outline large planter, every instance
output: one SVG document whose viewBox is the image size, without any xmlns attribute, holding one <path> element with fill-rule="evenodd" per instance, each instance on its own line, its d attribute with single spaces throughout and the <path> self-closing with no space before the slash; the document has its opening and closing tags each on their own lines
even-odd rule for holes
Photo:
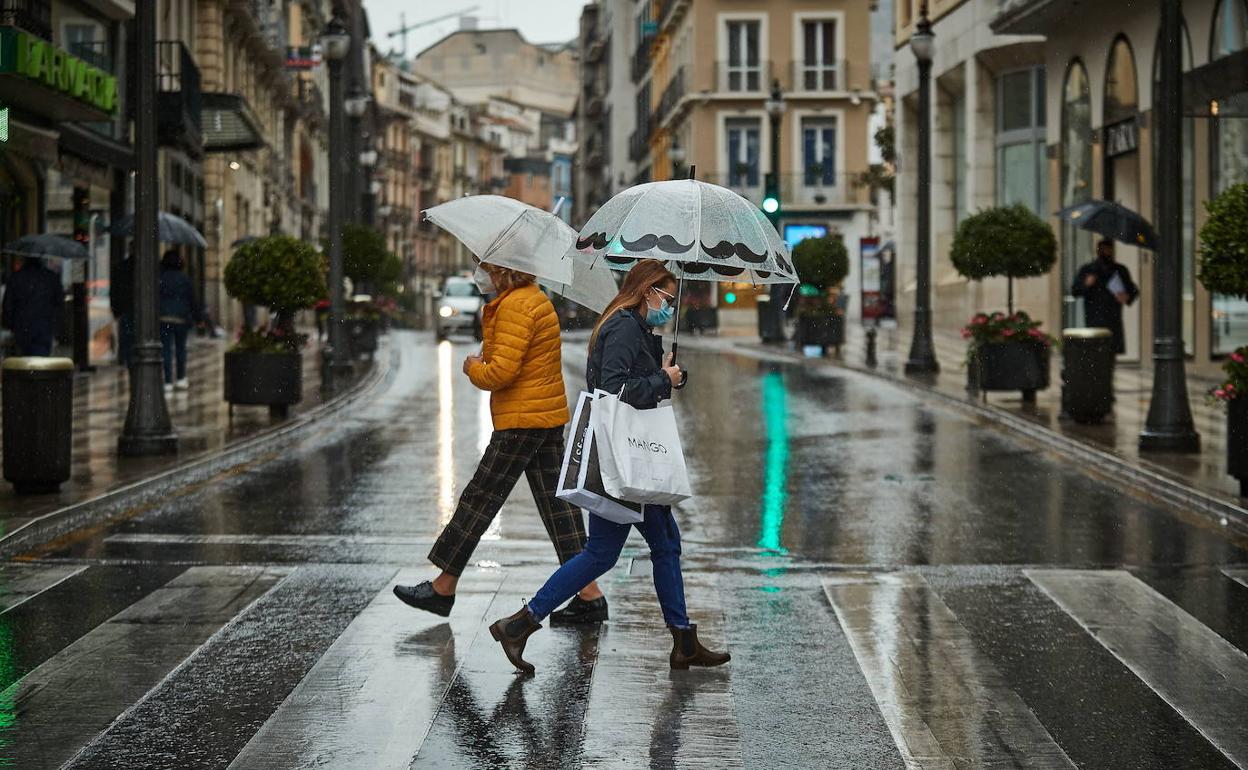
<svg viewBox="0 0 1248 770">
<path fill-rule="evenodd" d="M 1241 396 L 1228 402 L 1227 417 L 1227 460 L 1228 474 L 1240 480 L 1240 497 L 1248 497 L 1248 396 Z"/>
<path fill-rule="evenodd" d="M 799 351 L 807 346 L 819 346 L 826 352 L 828 348 L 840 348 L 845 342 L 845 330 L 844 317 L 830 313 L 824 314 L 806 313 L 798 317 L 795 339 L 795 345 Z"/>
<path fill-rule="evenodd" d="M 1021 391 L 1027 399 L 1033 397 L 1035 391 L 1047 388 L 1049 384 L 1050 358 L 1048 348 L 1042 344 L 1028 341 L 992 343 L 980 345 L 974 352 L 972 364 L 968 369 L 969 385 L 974 389 L 985 391 Z"/>
<path fill-rule="evenodd" d="M 284 353 L 262 353 L 246 351 L 230 351 L 225 354 L 224 367 L 224 399 L 232 405 L 267 405 L 276 416 L 284 416 L 289 406 L 299 403 L 302 399 L 303 369 L 302 355 L 296 352 Z"/>
<path fill-rule="evenodd" d="M 349 318 L 346 322 L 346 330 L 348 338 L 350 351 L 353 358 L 358 358 L 363 355 L 371 356 L 376 352 L 378 345 L 379 325 L 377 320 L 369 318 Z"/>
</svg>

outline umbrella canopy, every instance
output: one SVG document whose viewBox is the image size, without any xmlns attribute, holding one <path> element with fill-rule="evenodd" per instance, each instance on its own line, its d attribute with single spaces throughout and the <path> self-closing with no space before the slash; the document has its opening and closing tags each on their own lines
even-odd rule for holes
<svg viewBox="0 0 1248 770">
<path fill-rule="evenodd" d="M 5 246 L 4 253 L 27 258 L 53 258 L 67 260 L 86 260 L 90 258 L 87 249 L 78 241 L 58 235 L 45 233 L 23 236 Z"/>
<path fill-rule="evenodd" d="M 188 222 L 180 217 L 161 210 L 158 215 L 159 240 L 165 243 L 206 248 L 207 243 L 202 234 Z M 134 231 L 134 215 L 130 214 L 123 217 L 114 223 L 110 230 L 113 235 L 120 236 L 132 236 Z"/>
<path fill-rule="evenodd" d="M 511 198 L 493 195 L 478 195 L 460 198 L 428 209 L 424 213 L 427 219 L 451 234 L 467 246 L 481 261 L 534 275 L 540 285 L 596 312 L 602 312 L 617 293 L 616 283 L 607 270 L 582 269 L 564 256 L 577 240 L 575 231 L 555 215 Z"/>
<path fill-rule="evenodd" d="M 680 279 L 748 282 L 756 284 L 799 283 L 788 248 L 761 210 L 743 197 L 723 187 L 694 180 L 673 180 L 637 185 L 616 195 L 600 208 L 583 227 L 569 255 L 578 260 L 596 265 L 600 260 L 615 269 L 627 270 L 640 259 L 664 260 Z"/>
<path fill-rule="evenodd" d="M 1059 210 L 1057 215 L 1078 227 L 1127 244 L 1155 250 L 1158 246 L 1158 236 L 1150 223 L 1139 214 L 1115 202 L 1100 200 L 1091 200 Z"/>
</svg>

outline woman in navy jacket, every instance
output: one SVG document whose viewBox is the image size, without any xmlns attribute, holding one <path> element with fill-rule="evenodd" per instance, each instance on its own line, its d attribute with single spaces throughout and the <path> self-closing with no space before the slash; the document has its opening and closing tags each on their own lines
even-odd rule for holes
<svg viewBox="0 0 1248 770">
<path fill-rule="evenodd" d="M 589 537 L 583 552 L 560 567 L 534 596 L 533 601 L 513 615 L 495 622 L 489 629 L 515 667 L 530 674 L 535 668 L 521 657 L 528 637 L 541 627 L 540 622 L 557 607 L 615 565 L 632 526 L 636 526 L 650 546 L 655 586 L 664 619 L 674 639 L 669 661 L 672 669 L 686 669 L 692 666 L 719 666 L 729 661 L 729 654 L 708 650 L 698 642 L 696 626 L 687 617 L 680 561 L 681 550 L 679 529 L 669 506 L 645 505 L 643 522 L 633 525 L 619 524 L 594 515 L 589 516 Z M 591 338 L 587 372 L 587 387 L 620 394 L 621 400 L 639 409 L 653 409 L 684 383 L 684 372 L 663 356 L 662 340 L 652 332 L 672 319 L 676 278 L 656 260 L 642 260 L 628 274 L 619 293 L 600 318 Z"/>
</svg>

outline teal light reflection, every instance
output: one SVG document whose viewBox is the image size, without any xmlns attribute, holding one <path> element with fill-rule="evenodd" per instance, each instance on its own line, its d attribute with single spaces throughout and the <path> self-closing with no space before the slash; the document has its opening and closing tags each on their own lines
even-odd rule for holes
<svg viewBox="0 0 1248 770">
<path fill-rule="evenodd" d="M 781 539 L 787 494 L 787 464 L 789 453 L 789 436 L 787 426 L 787 392 L 782 372 L 774 371 L 764 375 L 762 388 L 763 410 L 767 441 L 760 527 L 758 546 L 778 554 L 787 554 L 787 550 L 781 546 Z"/>
</svg>

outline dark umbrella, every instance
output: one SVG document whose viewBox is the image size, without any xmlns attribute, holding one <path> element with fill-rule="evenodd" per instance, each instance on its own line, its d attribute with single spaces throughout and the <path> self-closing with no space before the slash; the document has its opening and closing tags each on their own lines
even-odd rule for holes
<svg viewBox="0 0 1248 770">
<path fill-rule="evenodd" d="M 164 243 L 193 246 L 203 248 L 207 248 L 207 243 L 203 236 L 190 223 L 178 216 L 163 211 L 158 214 L 158 222 L 159 240 Z M 120 236 L 132 236 L 134 228 L 134 215 L 126 215 L 114 223 L 110 230 L 113 235 Z"/>
<path fill-rule="evenodd" d="M 1115 202 L 1100 200 L 1091 200 L 1062 209 L 1057 215 L 1082 229 L 1088 230 L 1123 243 L 1155 250 L 1158 246 L 1158 236 L 1150 223 L 1139 214 Z"/>
<path fill-rule="evenodd" d="M 86 260 L 90 258 L 87 249 L 78 241 L 58 235 L 43 233 L 23 236 L 5 246 L 4 253 L 27 258 L 56 258 L 66 260 Z"/>
</svg>

